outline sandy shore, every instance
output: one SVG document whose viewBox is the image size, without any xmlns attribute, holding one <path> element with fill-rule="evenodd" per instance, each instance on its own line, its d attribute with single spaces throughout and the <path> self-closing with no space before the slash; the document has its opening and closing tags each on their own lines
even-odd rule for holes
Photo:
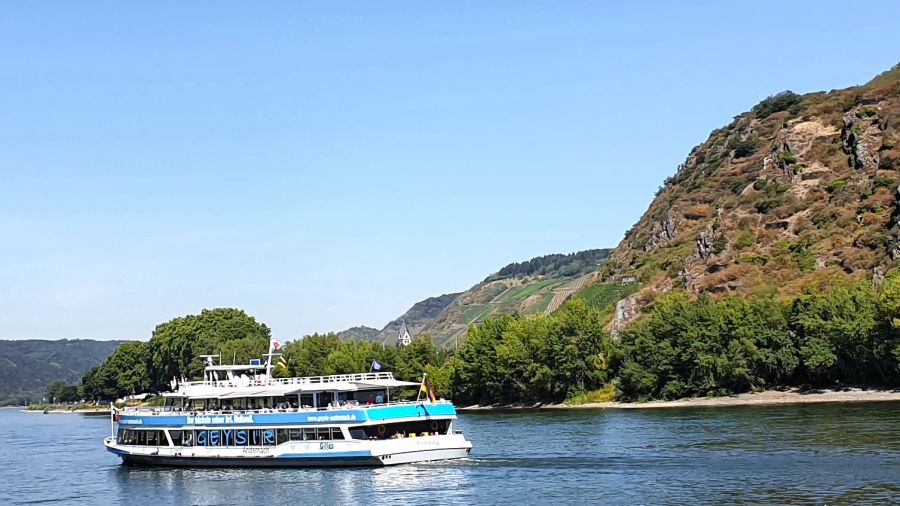
<svg viewBox="0 0 900 506">
<path fill-rule="evenodd" d="M 102 407 L 100 408 L 91 408 L 67 409 L 53 409 L 47 410 L 47 414 L 84 414 L 109 413 L 109 407 Z M 21 412 L 42 414 L 45 411 L 37 409 L 21 409 Z"/>
<path fill-rule="evenodd" d="M 523 409 L 535 408 L 544 409 L 650 409 L 673 408 L 742 406 L 757 405 L 761 406 L 787 404 L 868 402 L 881 401 L 900 401 L 900 390 L 885 390 L 848 388 L 840 390 L 813 390 L 801 391 L 797 389 L 782 391 L 773 390 L 756 393 L 747 393 L 724 397 L 714 397 L 692 398 L 670 401 L 630 402 L 605 402 L 574 405 L 560 404 L 551 404 L 528 406 L 472 406 L 457 408 L 462 410 Z"/>
</svg>

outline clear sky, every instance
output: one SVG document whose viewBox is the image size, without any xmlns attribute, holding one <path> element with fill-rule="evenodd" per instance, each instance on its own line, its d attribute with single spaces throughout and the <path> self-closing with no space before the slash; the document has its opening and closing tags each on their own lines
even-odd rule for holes
<svg viewBox="0 0 900 506">
<path fill-rule="evenodd" d="M 549 253 L 615 246 L 648 205 L 657 187 L 710 132 L 772 93 L 787 89 L 803 92 L 858 85 L 900 61 L 900 2 L 873 3 L 860 18 L 846 1 L 758 2 L 183 2 L 135 4 L 61 1 L 7 3 L 0 16 L 0 338 L 148 338 L 156 324 L 209 307 L 240 307 L 272 327 L 275 336 L 287 338 L 363 324 L 379 328 L 422 298 L 465 289 L 507 263 Z"/>
</svg>

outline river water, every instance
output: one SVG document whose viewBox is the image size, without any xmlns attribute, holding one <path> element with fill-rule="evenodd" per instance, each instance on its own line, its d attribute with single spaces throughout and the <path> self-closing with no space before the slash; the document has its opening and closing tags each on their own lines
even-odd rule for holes
<svg viewBox="0 0 900 506">
<path fill-rule="evenodd" d="M 101 439 L 109 433 L 109 418 L 58 414 L 31 414 L 9 409 L 0 410 L 0 500 L 5 504 L 57 503 L 62 504 L 251 504 L 259 506 L 273 504 L 524 504 L 803 503 L 826 504 L 900 502 L 900 403 L 869 403 L 863 404 L 637 410 L 545 411 L 516 411 L 462 414 L 459 423 L 476 447 L 465 460 L 381 468 L 345 469 L 183 469 L 125 467 L 102 447 Z"/>
</svg>

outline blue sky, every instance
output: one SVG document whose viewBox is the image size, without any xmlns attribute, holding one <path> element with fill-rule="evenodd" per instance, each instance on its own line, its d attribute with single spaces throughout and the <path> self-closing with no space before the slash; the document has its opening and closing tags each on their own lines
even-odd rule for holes
<svg viewBox="0 0 900 506">
<path fill-rule="evenodd" d="M 845 2 L 461 2 L 383 2 L 335 3 L 157 2 L 143 6 L 109 2 L 18 2 L 0 11 L 0 338 L 148 338 L 156 323 L 221 306 L 244 308 L 285 339 L 362 324 L 379 327 L 425 297 L 465 289 L 508 262 L 548 253 L 615 246 L 648 205 L 657 187 L 710 132 L 772 93 L 787 89 L 804 92 L 858 85 L 900 61 L 900 34 L 893 28 L 900 16 L 900 3 L 886 2 L 866 8 L 878 16 L 854 19 Z"/>
</svg>

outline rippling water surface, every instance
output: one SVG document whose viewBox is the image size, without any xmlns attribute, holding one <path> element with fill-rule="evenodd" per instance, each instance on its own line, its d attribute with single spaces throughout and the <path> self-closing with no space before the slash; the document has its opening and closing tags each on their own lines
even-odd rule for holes
<svg viewBox="0 0 900 506">
<path fill-rule="evenodd" d="M 57 414 L 28 414 L 9 409 L 0 410 L 0 497 L 13 504 L 56 503 L 79 504 L 347 504 L 372 503 L 432 504 L 791 503 L 900 503 L 900 403 L 615 411 L 522 411 L 463 414 L 459 423 L 476 446 L 468 460 L 367 469 L 181 469 L 124 467 L 100 443 L 110 430 L 108 418 Z"/>
</svg>

